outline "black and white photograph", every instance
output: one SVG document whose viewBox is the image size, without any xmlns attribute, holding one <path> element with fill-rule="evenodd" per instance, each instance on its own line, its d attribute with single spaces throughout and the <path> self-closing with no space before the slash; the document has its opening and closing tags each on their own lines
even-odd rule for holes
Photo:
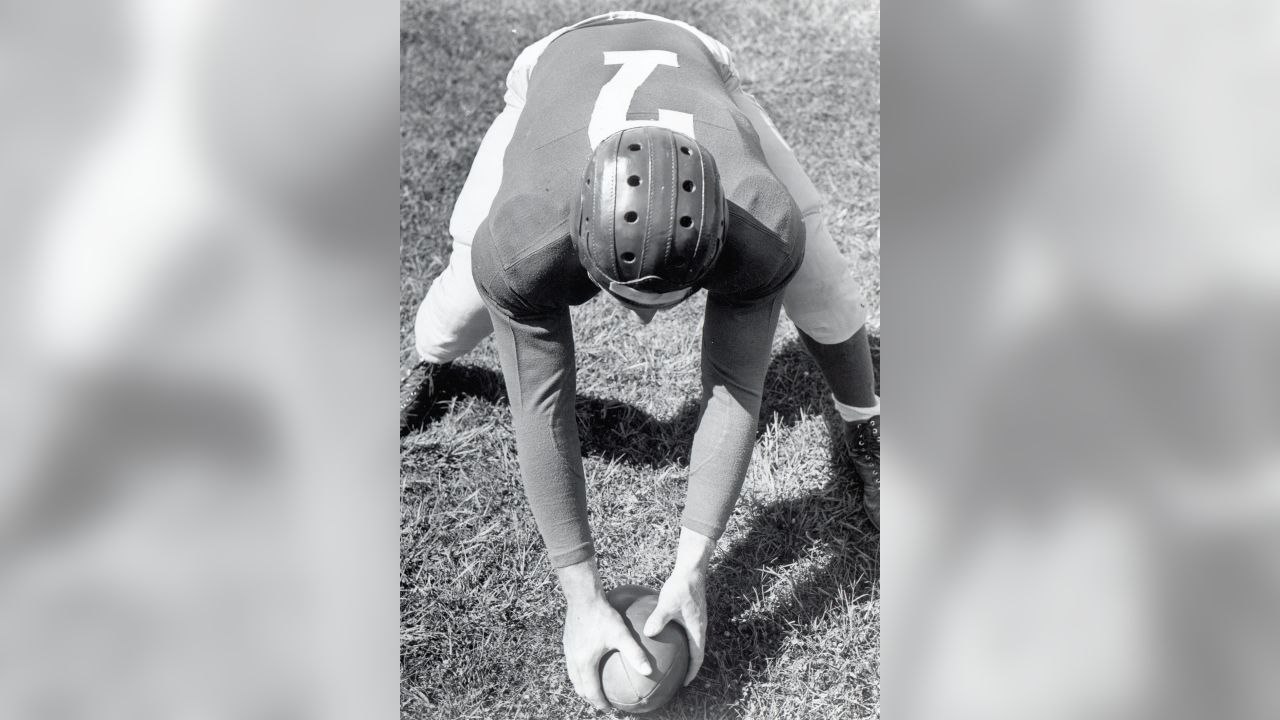
<svg viewBox="0 0 1280 720">
<path fill-rule="evenodd" d="M 4 4 L 0 26 L 0 675 L 0 720 L 286 719 L 513 720 L 650 717 L 677 720 L 1280 719 L 1280 553 L 1280 4 L 1263 0 L 891 3 L 874 0 L 481 0 L 45 0 Z"/>
<path fill-rule="evenodd" d="M 597 710 L 675 718 L 870 718 L 879 713 L 879 3 L 810 2 L 802 12 L 771 2 L 699 5 L 653 2 L 610 13 L 588 2 L 468 4 L 406 1 L 403 5 L 401 60 L 401 649 L 403 718 L 589 717 Z"/>
</svg>

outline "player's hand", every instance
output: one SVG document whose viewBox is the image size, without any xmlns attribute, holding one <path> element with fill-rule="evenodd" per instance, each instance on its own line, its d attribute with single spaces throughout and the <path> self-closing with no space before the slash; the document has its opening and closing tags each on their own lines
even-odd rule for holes
<svg viewBox="0 0 1280 720">
<path fill-rule="evenodd" d="M 656 607 L 646 622 L 643 632 L 648 638 L 657 635 L 672 620 L 684 627 L 688 639 L 690 651 L 690 664 L 682 685 L 687 686 L 697 674 L 703 662 L 706 630 L 705 572 L 699 568 L 688 569 L 677 566 L 661 589 Z"/>
<path fill-rule="evenodd" d="M 565 656 L 569 675 L 575 691 L 597 709 L 606 712 L 612 709 L 603 693 L 600 673 L 601 659 L 612 650 L 617 650 L 632 668 L 644 675 L 650 675 L 653 671 L 645 652 L 630 632 L 622 617 L 607 601 L 603 593 L 583 599 L 570 600 L 567 608 L 563 640 Z"/>
</svg>

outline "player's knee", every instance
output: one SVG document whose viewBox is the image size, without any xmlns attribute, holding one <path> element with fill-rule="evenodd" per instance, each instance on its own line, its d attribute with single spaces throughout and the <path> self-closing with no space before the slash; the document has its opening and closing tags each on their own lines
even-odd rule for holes
<svg viewBox="0 0 1280 720">
<path fill-rule="evenodd" d="M 424 333 L 420 328 L 415 330 L 415 334 L 414 345 L 419 359 L 429 362 L 440 362 L 439 344 L 430 337 L 428 333 Z"/>
<path fill-rule="evenodd" d="M 786 306 L 788 316 L 798 329 L 814 340 L 822 344 L 834 344 L 843 342 L 853 336 L 866 322 L 866 309 L 856 297 L 849 297 L 847 293 L 827 293 L 813 292 L 813 288 L 786 298 L 790 301 Z"/>
<path fill-rule="evenodd" d="M 813 340 L 824 345 L 837 344 L 843 342 L 856 334 L 858 327 L 849 332 L 847 327 L 838 326 L 834 323 L 828 322 L 810 322 L 803 325 L 796 321 L 796 328 Z"/>
<path fill-rule="evenodd" d="M 446 340 L 437 321 L 435 323 L 430 301 L 424 301 L 419 307 L 415 321 L 414 336 L 415 351 L 422 360 L 430 362 L 443 362 L 442 356 L 446 354 L 445 350 Z"/>
</svg>

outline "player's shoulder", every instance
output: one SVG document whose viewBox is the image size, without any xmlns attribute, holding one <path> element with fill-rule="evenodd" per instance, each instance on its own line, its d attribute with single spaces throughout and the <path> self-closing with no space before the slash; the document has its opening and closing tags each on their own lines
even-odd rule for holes
<svg viewBox="0 0 1280 720">
<path fill-rule="evenodd" d="M 772 192 L 768 178 L 760 177 L 758 192 L 745 194 L 746 206 L 731 200 L 729 204 L 728 221 L 723 249 L 706 287 L 709 292 L 732 300 L 749 301 L 768 296 L 785 288 L 803 261 L 805 245 L 805 227 L 800 212 L 789 194 Z"/>
<path fill-rule="evenodd" d="M 730 217 L 736 214 L 739 226 L 756 226 L 779 238 L 784 243 L 803 241 L 803 224 L 800 212 L 788 188 L 770 171 L 762 170 L 736 178 L 732 188 L 727 188 L 727 197 L 736 208 Z"/>
<path fill-rule="evenodd" d="M 496 202 L 482 228 L 475 237 L 473 248 L 473 273 L 478 289 L 491 303 L 513 317 L 542 314 L 583 302 L 594 289 L 579 261 L 570 236 L 566 218 L 550 218 L 543 203 L 536 196 L 524 194 Z"/>
<path fill-rule="evenodd" d="M 676 51 L 689 62 L 696 62 L 695 58 L 702 57 L 709 62 L 730 62 L 728 50 L 690 26 L 663 18 L 638 14 L 625 17 L 603 18 L 596 22 L 588 21 L 554 33 L 536 53 L 539 64 L 548 66 L 589 58 L 596 61 L 604 53 L 665 50 Z"/>
</svg>

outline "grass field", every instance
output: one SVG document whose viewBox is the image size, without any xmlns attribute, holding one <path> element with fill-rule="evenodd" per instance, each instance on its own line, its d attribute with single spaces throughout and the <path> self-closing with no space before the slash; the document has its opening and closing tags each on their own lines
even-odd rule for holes
<svg viewBox="0 0 1280 720">
<path fill-rule="evenodd" d="M 837 422 L 820 375 L 784 317 L 776 337 L 754 458 L 740 501 L 712 564 L 708 588 L 708 653 L 699 678 L 657 717 L 842 718 L 879 716 L 879 537 L 863 517 L 853 479 L 843 469 Z M 560 643 L 563 603 L 518 479 L 509 412 L 494 346 L 487 340 L 443 377 L 438 403 L 424 427 L 403 440 L 401 472 L 401 699 L 405 718 L 575 718 L 597 714 L 574 694 L 565 672 Z M 630 8 L 688 21 L 732 47 L 748 89 L 765 106 L 828 202 L 828 222 L 864 289 L 874 331 L 879 328 L 879 6 L 874 0 L 786 3 L 760 2 L 635 2 Z M 698 329 L 703 303 L 697 296 L 641 329 L 602 297 L 573 310 L 578 356 L 578 412 L 592 523 L 606 587 L 633 582 L 659 587 L 674 555 L 698 393 Z M 449 256 L 448 217 L 480 138 L 501 106 L 504 76 L 520 49 L 561 26 L 618 7 L 580 0 L 498 0 L 480 3 L 405 0 L 401 34 L 402 246 L 401 362 L 408 360 L 415 308 Z"/>
</svg>

